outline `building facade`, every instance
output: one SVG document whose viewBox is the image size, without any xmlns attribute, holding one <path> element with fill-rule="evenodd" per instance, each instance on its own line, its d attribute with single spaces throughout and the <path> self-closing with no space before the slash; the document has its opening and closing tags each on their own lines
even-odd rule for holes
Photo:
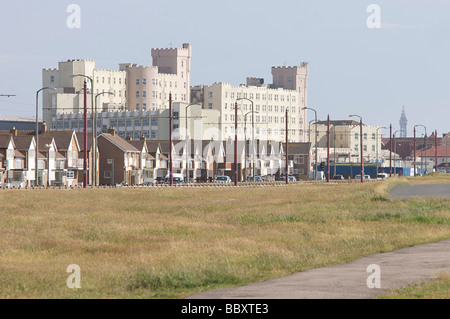
<svg viewBox="0 0 450 319">
<path fill-rule="evenodd" d="M 301 66 L 291 67 L 272 67 L 273 84 L 264 84 L 264 79 L 258 78 L 248 78 L 245 85 L 234 86 L 228 83 L 221 82 L 206 86 L 196 86 L 192 88 L 192 102 L 203 103 L 203 109 L 217 110 L 220 114 L 216 126 L 220 132 L 220 139 L 225 140 L 235 137 L 235 112 L 234 108 L 236 101 L 238 105 L 238 134 L 240 139 L 254 139 L 280 141 L 286 141 L 286 112 L 288 108 L 289 116 L 289 140 L 293 142 L 304 142 L 306 138 L 306 111 L 302 108 L 307 105 L 307 87 L 308 63 L 304 62 Z"/>
<path fill-rule="evenodd" d="M 152 49 L 153 66 L 140 66 L 136 64 L 126 63 L 119 64 L 119 70 L 110 70 L 96 69 L 94 60 L 71 60 L 59 62 L 57 69 L 44 69 L 42 76 L 43 87 L 48 87 L 56 89 L 42 91 L 43 107 L 43 119 L 52 129 L 56 129 L 56 117 L 61 114 L 76 113 L 84 114 L 84 81 L 87 81 L 88 96 L 86 102 L 87 110 L 90 114 L 97 108 L 97 112 L 106 111 L 141 111 L 163 109 L 168 108 L 169 93 L 172 93 L 174 101 L 190 101 L 190 71 L 191 45 L 186 43 L 182 48 L 158 49 Z"/>
</svg>

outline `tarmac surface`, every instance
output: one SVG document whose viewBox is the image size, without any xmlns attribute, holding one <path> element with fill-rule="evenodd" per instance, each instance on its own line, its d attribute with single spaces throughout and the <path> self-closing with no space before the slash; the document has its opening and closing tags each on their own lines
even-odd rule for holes
<svg viewBox="0 0 450 319">
<path fill-rule="evenodd" d="M 399 289 L 423 281 L 430 281 L 442 272 L 450 273 L 450 239 L 439 242 L 405 248 L 390 252 L 366 256 L 345 264 L 320 268 L 294 274 L 285 277 L 273 279 L 238 287 L 213 290 L 204 292 L 190 296 L 188 299 L 371 299 L 388 293 L 390 289 Z M 399 185 L 392 190 L 391 196 L 397 198 L 408 198 L 414 196 L 450 197 L 450 184 L 434 184 L 432 185 Z"/>
<path fill-rule="evenodd" d="M 450 184 L 422 184 L 420 185 L 398 185 L 391 190 L 390 195 L 391 197 L 405 199 L 413 197 L 450 197 Z"/>
</svg>

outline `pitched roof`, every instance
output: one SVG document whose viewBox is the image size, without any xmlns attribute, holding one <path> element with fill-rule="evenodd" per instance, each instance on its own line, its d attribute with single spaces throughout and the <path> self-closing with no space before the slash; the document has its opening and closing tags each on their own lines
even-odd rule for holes
<svg viewBox="0 0 450 319">
<path fill-rule="evenodd" d="M 438 145 L 437 152 L 437 156 L 440 157 L 450 157 L 450 145 L 446 146 L 447 145 Z M 416 149 L 416 156 L 419 157 L 435 157 L 435 149 L 436 148 L 433 147 L 429 148 L 425 151 Z M 414 157 L 414 149 L 411 154 L 412 157 Z"/>
<path fill-rule="evenodd" d="M 26 157 L 23 153 L 18 150 L 15 150 L 14 153 L 14 157 L 17 158 L 26 158 Z"/>
<path fill-rule="evenodd" d="M 140 152 L 140 151 L 127 141 L 117 135 L 112 135 L 108 133 L 102 133 L 98 138 L 102 137 L 104 138 L 110 142 L 115 145 L 123 151 L 126 152 Z"/>
<path fill-rule="evenodd" d="M 289 146 L 289 154 L 308 154 L 310 153 L 310 149 L 311 143 L 289 143 L 288 148 Z M 282 146 L 285 148 L 285 145 Z"/>
<path fill-rule="evenodd" d="M 11 140 L 11 136 L 9 135 L 0 135 L 0 148 L 2 148 L 6 149 L 8 147 L 9 143 Z"/>
<path fill-rule="evenodd" d="M 127 142 L 132 145 L 137 149 L 140 151 L 144 148 L 144 144 L 146 144 L 146 140 L 140 139 L 141 140 L 137 140 L 127 141 Z"/>
<path fill-rule="evenodd" d="M 78 143 L 80 148 L 80 151 L 84 151 L 84 133 L 76 132 L 75 134 L 77 138 Z M 87 133 L 87 147 L 89 151 L 91 149 L 92 139 L 92 133 Z"/>
<path fill-rule="evenodd" d="M 17 136 L 13 137 L 14 142 L 17 150 L 27 150 L 29 149 L 33 139 L 34 139 L 34 136 L 19 135 L 21 136 Z"/>
<path fill-rule="evenodd" d="M 72 140 L 72 137 L 74 132 L 72 131 L 49 131 L 47 132 L 39 135 L 39 139 L 52 138 L 54 138 L 56 146 L 57 146 L 58 150 L 68 150 L 69 147 Z"/>
</svg>

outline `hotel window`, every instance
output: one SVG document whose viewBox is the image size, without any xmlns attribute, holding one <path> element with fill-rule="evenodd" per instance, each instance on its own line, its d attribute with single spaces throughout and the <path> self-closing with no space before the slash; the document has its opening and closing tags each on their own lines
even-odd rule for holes
<svg viewBox="0 0 450 319">
<path fill-rule="evenodd" d="M 357 140 L 359 138 L 359 134 L 357 133 L 355 133 L 355 139 Z"/>
<path fill-rule="evenodd" d="M 119 78 L 119 84 L 122 84 L 122 80 L 123 79 Z"/>
<path fill-rule="evenodd" d="M 143 91 L 143 95 L 142 93 L 143 98 L 146 98 L 146 91 Z"/>
<path fill-rule="evenodd" d="M 148 110 L 147 109 L 147 105 L 148 104 L 144 103 L 142 109 L 144 111 Z"/>
<path fill-rule="evenodd" d="M 365 133 L 363 134 L 364 140 L 367 140 L 368 136 L 367 137 L 367 133 Z"/>
<path fill-rule="evenodd" d="M 376 148 L 375 150 L 375 145 L 372 145 L 372 151 L 375 152 Z"/>
<path fill-rule="evenodd" d="M 50 83 L 54 83 L 55 79 L 54 75 L 53 77 L 52 75 L 50 78 Z"/>
<path fill-rule="evenodd" d="M 366 151 L 367 151 L 367 145 L 363 145 L 363 150 Z"/>
<path fill-rule="evenodd" d="M 208 108 L 211 109 L 213 108 L 213 104 L 212 103 L 208 103 Z"/>
<path fill-rule="evenodd" d="M 140 109 L 140 104 L 138 104 L 140 103 L 136 104 L 136 110 L 139 111 Z"/>
<path fill-rule="evenodd" d="M 208 98 L 212 98 L 213 96 L 213 92 L 208 92 Z"/>
<path fill-rule="evenodd" d="M 136 91 L 136 98 L 140 98 L 140 92 L 138 91 Z"/>
<path fill-rule="evenodd" d="M 376 138 L 376 134 L 374 133 L 372 133 L 372 140 L 375 140 Z"/>
<path fill-rule="evenodd" d="M 146 78 L 145 78 L 142 80 L 142 84 L 145 85 L 147 84 Z"/>
<path fill-rule="evenodd" d="M 152 81 L 152 85 L 155 85 L 155 79 L 153 77 Z"/>
<path fill-rule="evenodd" d="M 136 85 L 140 85 L 140 80 L 138 79 L 136 79 Z"/>
</svg>

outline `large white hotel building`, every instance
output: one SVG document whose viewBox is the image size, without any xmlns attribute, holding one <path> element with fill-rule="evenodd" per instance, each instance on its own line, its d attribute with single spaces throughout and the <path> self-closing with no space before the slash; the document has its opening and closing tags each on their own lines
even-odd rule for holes
<svg viewBox="0 0 450 319">
<path fill-rule="evenodd" d="M 83 84 L 86 78 L 77 75 L 84 75 L 90 78 L 87 82 L 88 93 L 87 104 L 88 113 L 92 112 L 91 79 L 93 83 L 94 102 L 97 106 L 97 122 L 98 132 L 104 131 L 113 126 L 117 129 L 119 136 L 137 138 L 144 135 L 149 139 L 167 139 L 167 118 L 169 92 L 176 103 L 174 129 L 179 131 L 173 138 L 185 139 L 185 126 L 188 125 L 188 130 L 201 122 L 202 130 L 210 132 L 201 139 L 215 139 L 226 140 L 234 137 L 234 105 L 238 100 L 238 134 L 242 137 L 264 140 L 285 141 L 285 109 L 289 107 L 289 140 L 293 142 L 305 142 L 307 138 L 307 128 L 306 111 L 301 108 L 307 106 L 307 92 L 308 62 L 292 67 L 272 67 L 273 84 L 265 84 L 262 78 L 247 78 L 247 84 L 233 86 L 228 83 L 216 83 L 206 86 L 191 86 L 190 80 L 191 68 L 191 44 L 183 44 L 183 48 L 152 49 L 153 66 L 140 66 L 128 63 L 118 65 L 120 70 L 103 70 L 95 68 L 95 60 L 72 60 L 60 62 L 57 69 L 43 69 L 43 86 L 58 89 L 43 91 L 43 118 L 53 130 L 74 130 L 80 133 L 83 129 L 83 109 L 84 105 Z M 91 130 L 92 124 L 90 113 L 87 127 Z M 198 107 L 185 108 L 194 102 Z M 182 120 L 187 116 L 190 122 Z M 108 91 L 113 94 L 101 94 Z M 193 116 L 197 119 L 194 125 Z M 254 128 L 253 134 L 249 133 Z"/>
</svg>

